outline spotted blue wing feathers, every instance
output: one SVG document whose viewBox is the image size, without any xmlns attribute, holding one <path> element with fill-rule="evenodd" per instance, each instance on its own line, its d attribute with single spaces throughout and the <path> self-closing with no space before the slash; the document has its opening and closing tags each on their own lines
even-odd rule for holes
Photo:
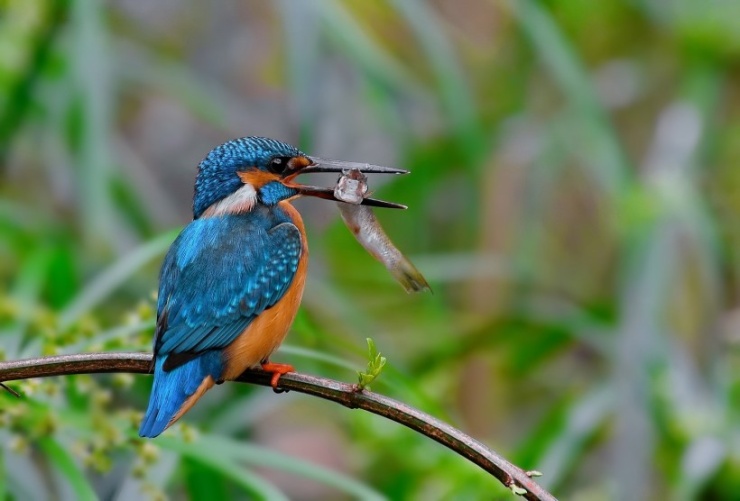
<svg viewBox="0 0 740 501">
<path fill-rule="evenodd" d="M 222 350 L 231 344 L 261 312 L 277 303 L 290 286 L 297 270 L 302 250 L 300 231 L 287 219 L 254 211 L 244 215 L 197 219 L 186 227 L 172 246 L 165 259 L 160 276 L 157 331 L 155 339 L 155 378 L 149 405 L 140 429 L 140 436 L 154 437 L 163 432 L 185 401 L 193 394 L 208 375 L 218 382 L 223 371 Z"/>
<path fill-rule="evenodd" d="M 257 315 L 277 302 L 286 292 L 296 273 L 301 252 L 301 238 L 298 230 L 291 222 L 283 222 L 269 229 L 255 228 L 250 231 L 236 231 L 235 222 L 227 223 L 228 217 L 193 221 L 207 227 L 197 231 L 203 246 L 198 253 L 189 246 L 182 247 L 173 261 L 180 270 L 175 276 L 176 285 L 161 286 L 167 297 L 161 304 L 160 316 L 166 312 L 168 327 L 157 340 L 155 352 L 159 354 L 193 352 L 224 348 L 233 342 Z M 211 231 L 219 235 L 215 238 L 211 238 Z"/>
</svg>

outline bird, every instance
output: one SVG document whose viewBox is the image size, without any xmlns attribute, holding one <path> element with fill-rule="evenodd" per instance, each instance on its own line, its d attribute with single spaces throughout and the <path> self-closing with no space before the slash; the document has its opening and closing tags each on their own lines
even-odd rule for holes
<svg viewBox="0 0 740 501">
<path fill-rule="evenodd" d="M 319 172 L 341 172 L 356 168 L 367 173 L 404 174 L 406 170 L 361 163 L 330 160 L 308 155 L 287 143 L 263 137 L 249 136 L 228 141 L 212 149 L 198 165 L 193 195 L 193 219 L 179 234 L 167 252 L 160 271 L 153 349 L 153 382 L 147 409 L 140 425 L 139 436 L 150 438 L 157 437 L 190 410 L 203 394 L 216 384 L 235 379 L 247 369 L 259 367 L 271 373 L 271 387 L 277 391 L 280 376 L 295 370 L 291 365 L 271 362 L 270 357 L 285 338 L 299 308 L 306 280 L 308 249 L 304 222 L 291 202 L 302 195 L 336 201 L 333 189 L 299 184 L 293 180 L 300 174 Z M 398 204 L 366 197 L 361 204 L 379 207 L 404 208 Z"/>
</svg>

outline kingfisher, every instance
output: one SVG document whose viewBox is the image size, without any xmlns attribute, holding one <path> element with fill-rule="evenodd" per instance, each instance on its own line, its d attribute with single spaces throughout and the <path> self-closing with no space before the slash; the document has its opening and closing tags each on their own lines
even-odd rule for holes
<svg viewBox="0 0 740 501">
<path fill-rule="evenodd" d="M 339 172 L 355 168 L 368 173 L 403 174 L 405 169 L 323 159 L 305 154 L 293 146 L 273 139 L 250 136 L 229 141 L 211 150 L 198 166 L 193 201 L 193 221 L 185 227 L 170 247 L 160 271 L 153 362 L 153 384 L 148 406 L 139 431 L 140 437 L 157 437 L 192 407 L 202 395 L 216 384 L 235 379 L 247 369 L 259 367 L 271 373 L 271 386 L 277 391 L 280 376 L 294 370 L 291 365 L 271 362 L 270 357 L 282 342 L 293 322 L 301 301 L 306 279 L 308 252 L 305 228 L 301 216 L 290 202 L 302 195 L 337 201 L 333 189 L 298 184 L 293 180 L 300 174 L 320 172 Z M 366 197 L 361 204 L 382 207 L 398 208 L 404 206 Z"/>
</svg>

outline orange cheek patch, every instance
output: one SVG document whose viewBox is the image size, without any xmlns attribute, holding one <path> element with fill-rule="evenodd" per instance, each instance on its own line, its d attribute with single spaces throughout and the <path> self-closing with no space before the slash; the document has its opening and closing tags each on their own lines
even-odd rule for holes
<svg viewBox="0 0 740 501">
<path fill-rule="evenodd" d="M 301 171 L 307 167 L 313 164 L 313 161 L 307 157 L 303 156 L 298 156 L 292 158 L 288 161 L 286 173 L 285 180 L 291 180 L 295 177 L 301 174 Z"/>
<path fill-rule="evenodd" d="M 280 179 L 279 176 L 273 173 L 267 172 L 257 169 L 252 169 L 254 170 L 236 172 L 243 184 L 250 184 L 258 189 L 270 182 L 276 181 Z"/>
<path fill-rule="evenodd" d="M 299 157 L 294 157 L 289 160 L 288 164 L 288 168 L 293 171 L 302 169 L 312 164 L 312 162 L 309 158 L 302 156 L 297 156 Z"/>
</svg>

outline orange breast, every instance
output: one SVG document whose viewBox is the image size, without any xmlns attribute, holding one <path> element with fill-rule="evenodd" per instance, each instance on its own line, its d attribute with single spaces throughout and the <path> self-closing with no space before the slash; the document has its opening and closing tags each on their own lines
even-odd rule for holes
<svg viewBox="0 0 740 501">
<path fill-rule="evenodd" d="M 289 216 L 301 233 L 302 245 L 302 252 L 294 279 L 283 297 L 274 305 L 260 314 L 224 352 L 225 367 L 222 379 L 230 380 L 235 379 L 248 368 L 256 366 L 263 360 L 267 359 L 282 342 L 287 334 L 294 320 L 302 298 L 307 271 L 308 251 L 304 224 L 297 210 L 287 202 L 281 202 L 280 206 Z"/>
</svg>

